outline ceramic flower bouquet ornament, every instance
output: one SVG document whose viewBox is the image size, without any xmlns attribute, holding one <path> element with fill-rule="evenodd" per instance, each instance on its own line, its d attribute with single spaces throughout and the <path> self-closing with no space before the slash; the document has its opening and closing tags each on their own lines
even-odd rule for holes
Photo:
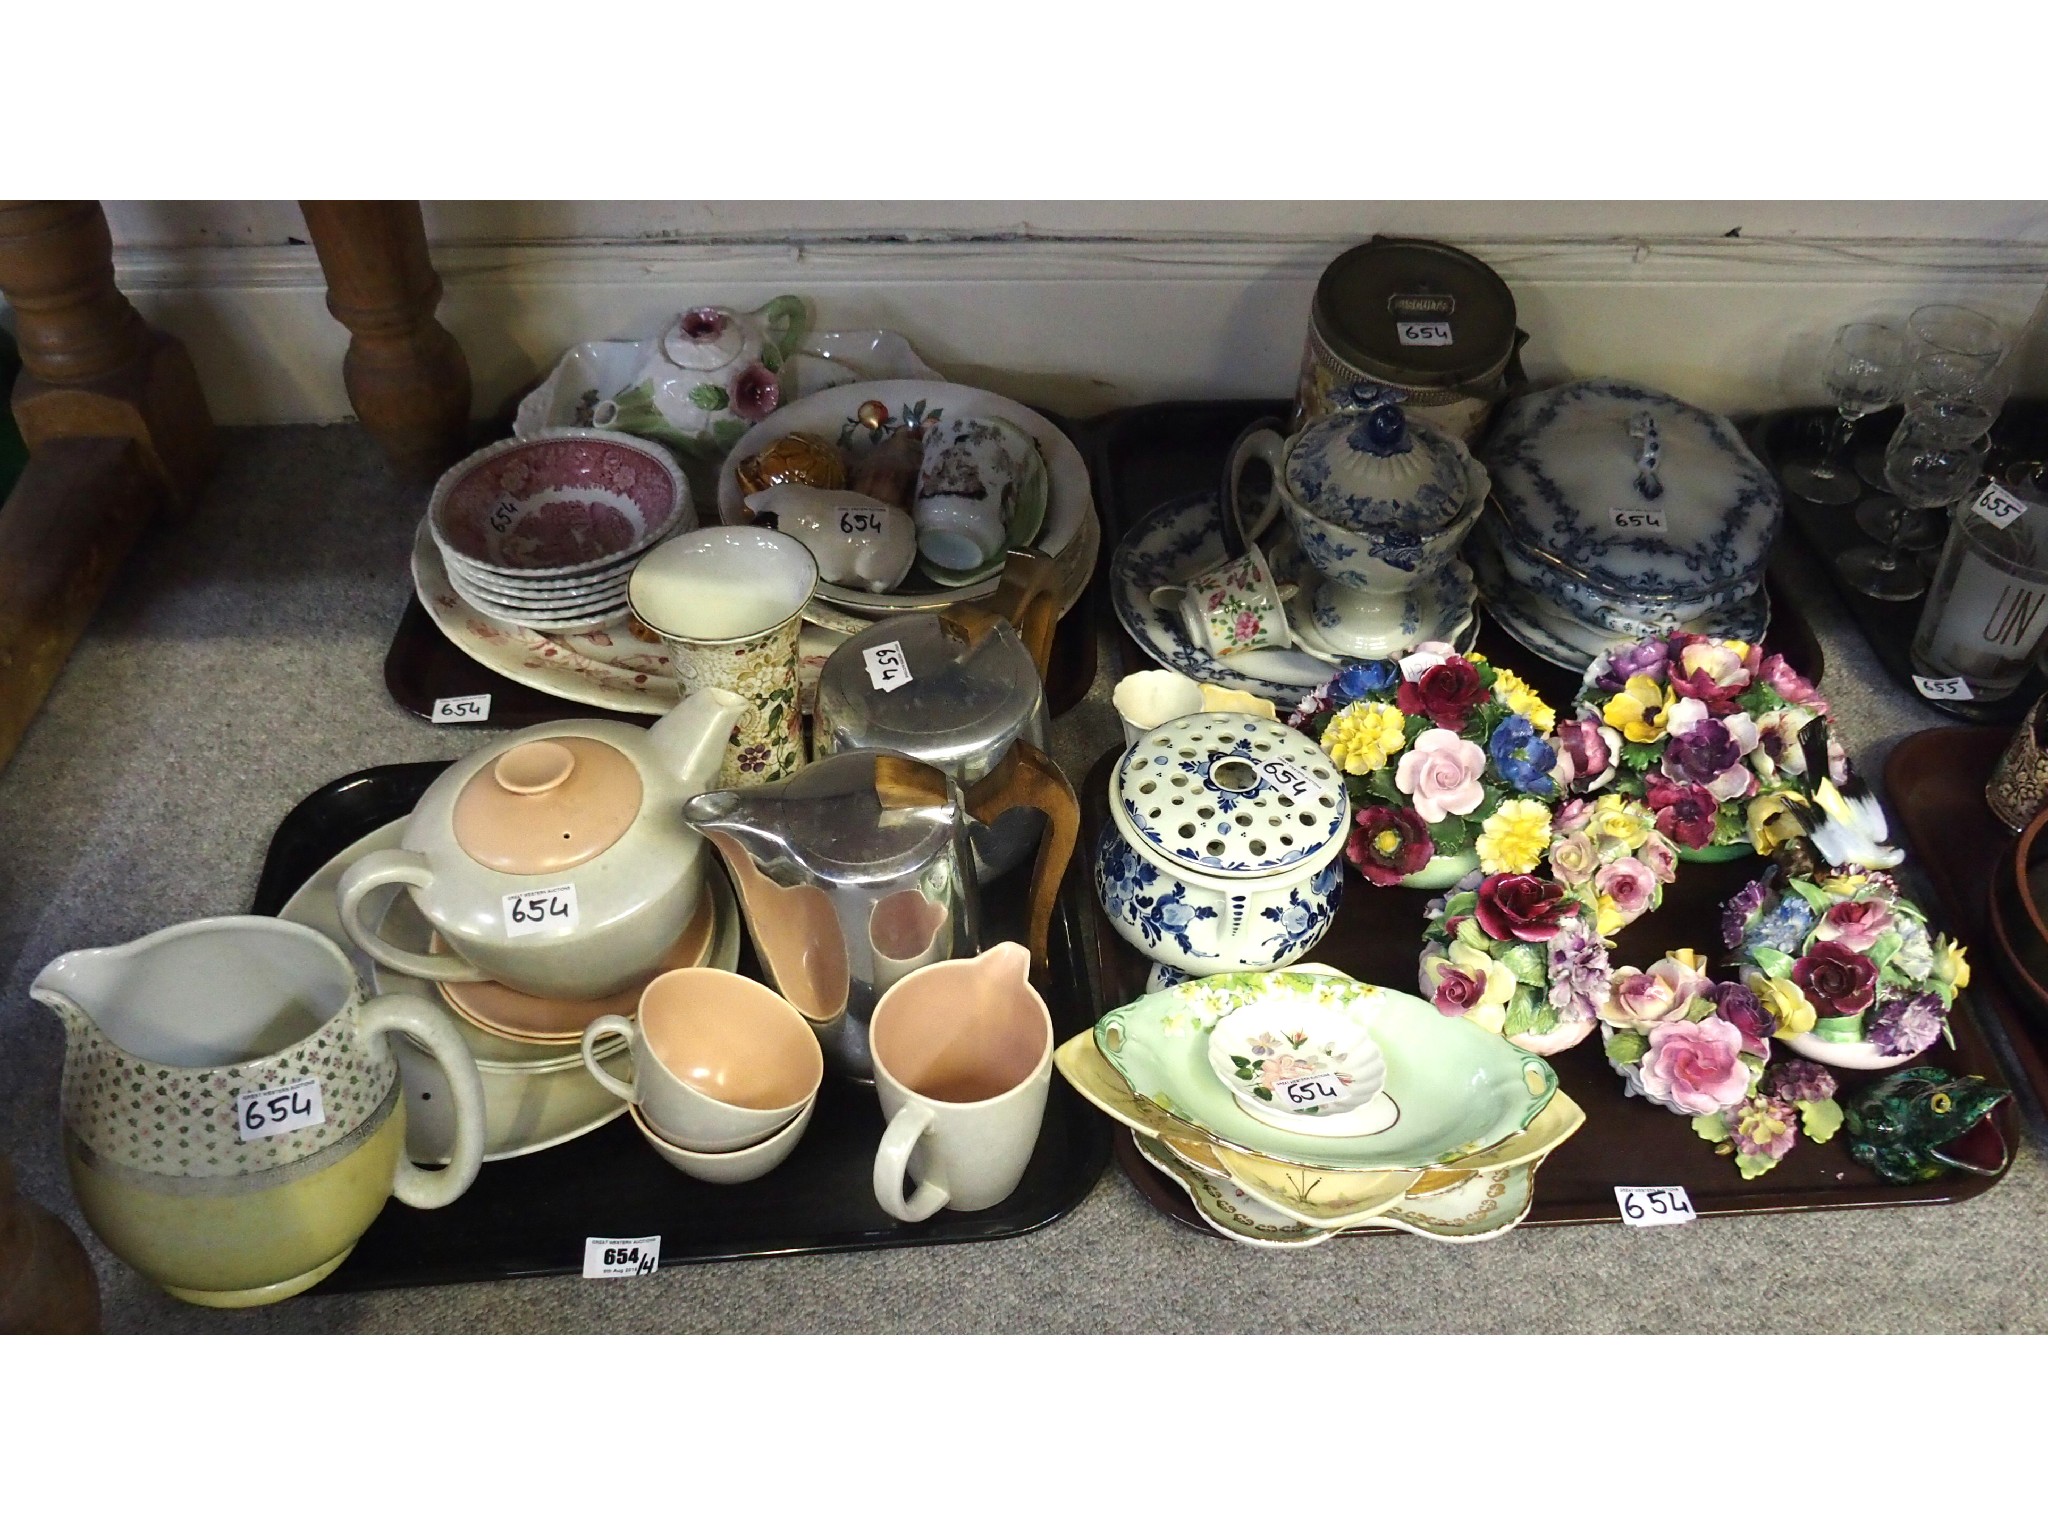
<svg viewBox="0 0 2048 1536">
<path fill-rule="evenodd" d="M 1783 657 L 1742 641 L 1679 633 L 1615 648 L 1588 665 L 1577 701 L 1578 716 L 1557 728 L 1558 750 L 1567 767 L 1565 790 L 1582 794 L 1609 785 L 1648 804 L 1657 830 L 1687 859 L 1716 859 L 1769 850 L 1772 837 L 1757 834 L 1786 795 L 1805 803 L 1814 781 L 1847 782 L 1848 764 L 1826 734 L 1827 702 Z"/>
<path fill-rule="evenodd" d="M 1594 908 L 1556 881 L 1525 873 L 1473 873 L 1425 909 L 1428 924 L 1420 964 L 1420 990 L 1443 1015 L 1479 1024 L 1533 1054 L 1552 1055 L 1576 1045 L 1591 1033 L 1611 987 L 1607 945 L 1597 932 Z"/>
<path fill-rule="evenodd" d="M 1354 809 L 1354 827 L 1345 850 L 1348 860 L 1374 885 L 1445 889 L 1470 872 L 1528 874 L 1538 869 L 1551 842 L 1558 754 L 1549 737 L 1555 714 L 1525 682 L 1476 653 L 1457 654 L 1444 642 L 1427 642 L 1396 662 L 1376 660 L 1347 667 L 1304 699 L 1288 723 L 1315 739 L 1344 775 Z"/>
<path fill-rule="evenodd" d="M 1592 799 L 1572 799 L 1559 807 L 1552 818 L 1552 840 L 1547 856 L 1550 874 L 1591 912 L 1600 937 L 1611 938 L 1631 923 L 1661 905 L 1665 886 L 1677 877 L 1678 849 L 1655 825 L 1655 816 L 1643 802 L 1617 793 L 1607 793 Z"/>
<path fill-rule="evenodd" d="M 1921 910 L 1900 895 L 1896 882 L 1887 874 L 1850 867 L 1829 873 L 1819 884 L 1793 877 L 1779 890 L 1759 880 L 1742 888 L 1723 909 L 1724 941 L 1738 953 L 1744 982 L 1768 1011 L 1775 1035 L 1794 1051 L 1838 1067 L 1879 1069 L 1904 1065 L 1946 1035 L 1948 1015 L 1970 974 L 1964 950 L 1950 938 L 1932 933 Z"/>
</svg>

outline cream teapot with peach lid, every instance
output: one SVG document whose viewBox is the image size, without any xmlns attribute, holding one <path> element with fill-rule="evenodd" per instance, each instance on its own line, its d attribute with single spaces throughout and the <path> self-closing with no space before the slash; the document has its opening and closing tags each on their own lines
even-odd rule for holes
<svg viewBox="0 0 2048 1536">
<path fill-rule="evenodd" d="M 400 848 L 367 854 L 347 870 L 337 888 L 341 923 L 353 942 L 384 966 L 438 982 L 493 980 L 534 996 L 592 999 L 648 980 L 684 932 L 702 895 L 706 854 L 702 837 L 679 814 L 683 800 L 714 785 L 744 699 L 709 687 L 687 697 L 650 729 L 596 720 L 560 721 L 530 728 L 455 763 L 431 785 L 407 822 Z M 370 893 L 389 884 L 403 884 L 447 952 L 426 953 L 401 950 L 384 939 L 362 915 Z"/>
</svg>

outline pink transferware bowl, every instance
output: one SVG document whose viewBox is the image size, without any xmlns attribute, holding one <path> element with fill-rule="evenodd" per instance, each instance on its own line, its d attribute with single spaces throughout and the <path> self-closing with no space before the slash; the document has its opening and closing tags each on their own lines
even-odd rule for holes
<svg viewBox="0 0 2048 1536">
<path fill-rule="evenodd" d="M 529 440 L 497 442 L 457 464 L 440 478 L 429 501 L 429 531 L 445 557 L 509 578 L 562 577 L 603 567 L 638 554 L 669 535 L 695 526 L 687 482 L 675 461 L 660 445 L 618 433 L 589 429 L 562 429 Z"/>
</svg>

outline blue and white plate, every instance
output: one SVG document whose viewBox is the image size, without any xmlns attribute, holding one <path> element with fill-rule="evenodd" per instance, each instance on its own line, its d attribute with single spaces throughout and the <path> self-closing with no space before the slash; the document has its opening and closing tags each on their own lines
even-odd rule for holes
<svg viewBox="0 0 2048 1536">
<path fill-rule="evenodd" d="M 1135 523 L 1120 543 L 1111 560 L 1110 593 L 1116 617 L 1139 648 L 1157 664 L 1200 682 L 1244 690 L 1288 709 L 1335 673 L 1331 664 L 1292 648 L 1271 648 L 1239 653 L 1222 662 L 1185 634 L 1177 617 L 1153 607 L 1150 594 L 1158 587 L 1183 584 L 1226 560 L 1216 496 L 1201 494 L 1165 503 Z M 1291 548 L 1273 554 L 1274 575 L 1281 581 L 1316 580 L 1313 571 L 1290 569 Z"/>
</svg>

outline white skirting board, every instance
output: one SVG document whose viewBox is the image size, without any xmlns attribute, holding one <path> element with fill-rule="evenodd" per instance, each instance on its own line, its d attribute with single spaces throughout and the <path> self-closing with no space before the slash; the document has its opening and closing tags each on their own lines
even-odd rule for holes
<svg viewBox="0 0 2048 1536">
<path fill-rule="evenodd" d="M 785 291 L 811 299 L 820 329 L 899 329 L 946 375 L 1079 416 L 1154 399 L 1291 395 L 1315 279 L 1346 243 L 1321 240 L 1024 238 L 854 239 L 780 244 L 563 242 L 448 244 L 434 250 L 447 290 L 439 312 L 470 358 L 477 416 L 492 415 L 542 376 L 563 349 L 581 340 L 649 334 L 680 308 L 709 301 L 747 308 Z M 1737 238 L 1706 240 L 1593 239 L 1465 242 L 1504 276 L 1517 297 L 1528 371 L 1539 382 L 1616 372 L 1724 411 L 1817 402 L 1819 357 L 1834 327 L 1851 319 L 1894 318 L 1933 298 L 1970 302 L 2019 326 L 2034 309 L 2048 277 L 2048 244 L 1991 240 L 1790 240 Z M 216 418 L 226 424 L 334 422 L 350 415 L 339 372 L 347 335 L 326 311 L 324 285 L 310 246 L 119 250 L 116 276 L 147 317 L 188 343 Z M 2048 358 L 2023 360 L 2022 389 L 2048 379 Z"/>
</svg>

